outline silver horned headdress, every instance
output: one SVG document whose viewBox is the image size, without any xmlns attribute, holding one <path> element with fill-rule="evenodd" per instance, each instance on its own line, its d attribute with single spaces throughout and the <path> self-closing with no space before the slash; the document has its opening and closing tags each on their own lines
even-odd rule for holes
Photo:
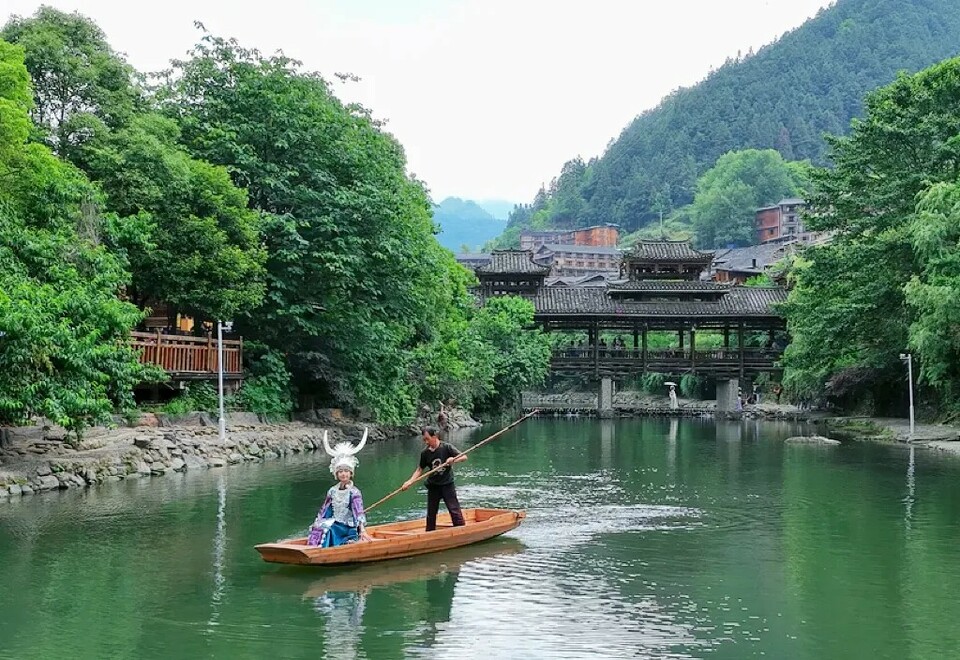
<svg viewBox="0 0 960 660">
<path fill-rule="evenodd" d="M 358 445 L 354 446 L 351 442 L 347 441 L 337 443 L 332 449 L 329 443 L 326 429 L 323 435 L 323 445 L 325 450 L 331 457 L 330 467 L 329 468 L 332 474 L 336 475 L 337 470 L 343 468 L 349 469 L 351 473 L 355 473 L 358 460 L 355 455 L 361 450 L 367 441 L 368 433 L 368 428 L 365 428 L 363 435 Z"/>
</svg>

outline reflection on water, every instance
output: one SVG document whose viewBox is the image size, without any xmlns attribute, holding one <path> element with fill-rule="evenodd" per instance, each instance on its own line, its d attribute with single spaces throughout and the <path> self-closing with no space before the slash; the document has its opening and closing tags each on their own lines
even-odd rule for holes
<svg viewBox="0 0 960 660">
<path fill-rule="evenodd" d="M 905 512 L 904 517 L 906 530 L 909 534 L 911 527 L 912 510 L 915 497 L 915 446 L 910 443 L 909 450 L 909 457 L 906 480 L 907 484 L 907 494 L 904 499 L 905 507 Z"/>
<path fill-rule="evenodd" d="M 478 452 L 458 470 L 459 494 L 465 505 L 527 509 L 525 523 L 505 537 L 443 553 L 349 568 L 287 567 L 261 563 L 253 544 L 299 534 L 310 522 L 331 480 L 323 457 L 300 456 L 269 463 L 125 482 L 0 505 L 0 586 L 11 604 L 0 619 L 0 657 L 120 657 L 447 658 L 720 657 L 947 657 L 960 646 L 955 595 L 960 588 L 960 467 L 959 462 L 906 447 L 849 444 L 826 451 L 810 446 L 784 446 L 783 439 L 799 431 L 788 424 L 694 420 L 597 420 L 531 420 Z M 394 489 L 414 469 L 420 442 L 414 439 L 366 447 L 356 483 L 371 502 Z M 424 493 L 411 491 L 392 499 L 373 514 L 371 524 L 423 515 Z M 490 433 L 485 429 L 453 438 L 464 449 Z"/>
<path fill-rule="evenodd" d="M 218 621 L 221 599 L 223 595 L 225 577 L 224 576 L 224 562 L 226 543 L 226 479 L 222 473 L 217 476 L 217 490 L 218 498 L 217 523 L 213 553 L 214 585 L 211 600 L 211 614 L 208 624 L 208 632 L 212 632 Z"/>
</svg>

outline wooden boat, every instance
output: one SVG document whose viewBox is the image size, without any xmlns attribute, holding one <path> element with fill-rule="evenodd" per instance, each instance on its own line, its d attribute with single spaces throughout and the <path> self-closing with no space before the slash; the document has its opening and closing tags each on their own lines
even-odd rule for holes
<svg viewBox="0 0 960 660">
<path fill-rule="evenodd" d="M 374 540 L 348 544 L 331 548 L 308 547 L 306 537 L 277 543 L 260 544 L 255 547 L 265 561 L 278 563 L 308 565 L 335 565 L 371 562 L 408 557 L 451 549 L 475 543 L 498 536 L 517 527 L 525 517 L 525 511 L 477 508 L 463 510 L 465 526 L 453 527 L 448 513 L 439 514 L 437 522 L 437 530 L 430 532 L 424 531 L 425 519 L 397 522 L 368 527 L 367 532 Z"/>
<path fill-rule="evenodd" d="M 508 536 L 471 545 L 429 554 L 382 562 L 365 563 L 338 567 L 340 570 L 304 571 L 295 566 L 284 567 L 274 572 L 265 572 L 261 577 L 261 584 L 264 588 L 277 593 L 301 595 L 310 600 L 329 592 L 365 592 L 373 589 L 390 587 L 409 582 L 430 580 L 451 573 L 457 573 L 465 566 L 521 553 L 526 547 L 517 539 Z"/>
</svg>

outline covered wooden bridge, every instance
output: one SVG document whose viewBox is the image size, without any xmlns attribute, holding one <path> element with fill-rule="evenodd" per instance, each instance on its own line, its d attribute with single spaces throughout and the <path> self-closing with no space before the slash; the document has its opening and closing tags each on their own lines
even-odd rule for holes
<svg viewBox="0 0 960 660">
<path fill-rule="evenodd" d="M 780 287 L 748 287 L 701 280 L 701 273 L 708 271 L 713 255 L 696 251 L 683 241 L 642 241 L 623 255 L 619 279 L 603 287 L 545 286 L 544 280 L 550 268 L 536 262 L 529 251 L 495 251 L 489 263 L 477 269 L 483 298 L 507 294 L 524 296 L 535 305 L 535 321 L 547 331 L 570 333 L 571 337 L 585 337 L 556 350 L 550 363 L 554 374 L 587 374 L 601 380 L 601 401 L 605 383 L 612 390 L 609 380 L 647 372 L 657 372 L 677 376 L 688 373 L 712 376 L 718 381 L 718 402 L 722 409 L 733 405 L 740 380 L 776 370 L 787 339 L 785 321 L 776 306 L 786 300 L 786 291 Z M 651 347 L 651 339 L 662 345 L 665 333 L 676 336 L 669 348 Z M 697 341 L 709 334 L 711 342 Z"/>
<path fill-rule="evenodd" d="M 536 310 L 536 320 L 546 330 L 586 333 L 587 338 L 583 346 L 573 345 L 556 350 L 551 362 L 552 370 L 559 373 L 583 373 L 592 371 L 595 376 L 625 376 L 649 371 L 677 375 L 688 373 L 741 378 L 775 370 L 784 344 L 785 322 L 772 310 L 785 299 L 785 292 L 778 288 L 755 288 L 731 286 L 709 282 L 697 282 L 687 285 L 671 282 L 636 282 L 605 289 L 587 288 L 545 289 L 532 297 Z M 674 346 L 651 348 L 648 341 L 652 333 L 676 335 Z M 711 345 L 698 347 L 698 336 L 713 334 Z M 605 335 L 619 337 L 624 344 L 615 347 L 607 340 L 599 339 Z"/>
</svg>

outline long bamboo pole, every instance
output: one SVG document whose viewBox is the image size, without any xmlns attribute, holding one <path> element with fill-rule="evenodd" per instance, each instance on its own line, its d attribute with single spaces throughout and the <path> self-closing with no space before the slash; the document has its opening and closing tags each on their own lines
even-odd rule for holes
<svg viewBox="0 0 960 660">
<path fill-rule="evenodd" d="M 540 409 L 535 409 L 517 420 L 468 449 L 462 452 L 461 455 L 467 454 L 502 435 L 507 431 L 517 426 L 527 419 L 537 414 Z M 385 502 L 404 490 L 401 486 L 365 509 L 364 513 L 368 512 Z M 448 466 L 442 464 L 422 474 L 412 483 L 415 483 Z"/>
</svg>

